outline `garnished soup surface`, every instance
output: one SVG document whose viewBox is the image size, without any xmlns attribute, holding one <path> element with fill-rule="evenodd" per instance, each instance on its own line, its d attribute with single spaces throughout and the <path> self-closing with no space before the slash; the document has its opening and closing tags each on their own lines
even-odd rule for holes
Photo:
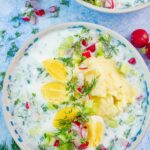
<svg viewBox="0 0 150 150">
<path fill-rule="evenodd" d="M 131 146 L 141 132 L 146 117 L 148 99 L 147 85 L 139 63 L 130 50 L 126 45 L 108 34 L 99 30 L 92 30 L 82 26 L 55 31 L 47 34 L 43 37 L 35 41 L 24 54 L 15 68 L 10 78 L 10 82 L 8 86 L 8 93 L 11 105 L 11 109 L 17 128 L 26 140 L 28 146 L 33 150 L 114 150 L 124 150 Z"/>
</svg>

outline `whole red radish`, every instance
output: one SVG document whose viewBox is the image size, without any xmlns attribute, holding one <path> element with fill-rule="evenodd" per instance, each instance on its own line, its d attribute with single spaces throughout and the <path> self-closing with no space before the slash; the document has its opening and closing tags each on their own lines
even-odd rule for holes
<svg viewBox="0 0 150 150">
<path fill-rule="evenodd" d="M 146 55 L 149 60 L 150 58 L 150 43 L 148 43 L 146 47 Z"/>
<path fill-rule="evenodd" d="M 147 45 L 149 41 L 149 36 L 146 30 L 142 29 L 138 29 L 132 32 L 130 40 L 133 45 L 137 48 L 141 48 Z"/>
</svg>

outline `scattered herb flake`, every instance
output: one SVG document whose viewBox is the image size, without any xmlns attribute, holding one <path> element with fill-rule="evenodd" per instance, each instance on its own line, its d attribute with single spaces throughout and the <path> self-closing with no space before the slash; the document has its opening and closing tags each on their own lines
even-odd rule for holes
<svg viewBox="0 0 150 150">
<path fill-rule="evenodd" d="M 19 48 L 17 47 L 15 42 L 12 42 L 11 45 L 10 49 L 8 50 L 7 55 L 8 57 L 12 57 L 15 56 L 15 55 Z"/>
<path fill-rule="evenodd" d="M 21 150 L 14 140 L 12 140 L 11 146 L 12 150 Z"/>
<path fill-rule="evenodd" d="M 39 32 L 39 29 L 37 28 L 33 28 L 31 32 L 33 34 L 35 34 Z"/>
<path fill-rule="evenodd" d="M 69 7 L 70 4 L 69 0 L 61 0 L 60 3 L 60 4 L 65 5 Z"/>
<path fill-rule="evenodd" d="M 17 99 L 14 103 L 14 105 L 17 105 L 21 102 L 20 99 Z"/>
<path fill-rule="evenodd" d="M 0 36 L 3 40 L 4 39 L 6 34 L 6 30 L 2 30 L 1 32 L 0 30 Z"/>
<path fill-rule="evenodd" d="M 69 57 L 68 58 L 64 58 L 62 57 L 58 59 L 61 60 L 65 65 L 70 67 L 74 67 L 73 60 L 73 59 Z"/>
</svg>

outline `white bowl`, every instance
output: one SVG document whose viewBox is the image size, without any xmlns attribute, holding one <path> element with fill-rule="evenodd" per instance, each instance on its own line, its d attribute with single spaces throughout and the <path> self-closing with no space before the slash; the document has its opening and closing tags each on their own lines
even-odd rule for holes
<svg viewBox="0 0 150 150">
<path fill-rule="evenodd" d="M 97 29 L 105 32 L 109 34 L 116 39 L 117 39 L 125 44 L 128 48 L 133 53 L 135 57 L 139 62 L 140 65 L 142 66 L 143 72 L 145 76 L 147 84 L 147 90 L 145 91 L 150 91 L 150 81 L 149 79 L 150 75 L 147 67 L 145 63 L 142 58 L 134 47 L 123 37 L 117 33 L 111 30 L 99 25 L 89 23 L 77 22 L 73 22 L 71 23 L 67 23 L 58 25 L 51 27 L 48 28 L 33 36 L 26 41 L 17 53 L 9 67 L 5 77 L 3 89 L 2 101 L 3 103 L 3 110 L 5 118 L 6 123 L 9 130 L 12 136 L 16 142 L 22 150 L 31 150 L 29 146 L 29 145 L 26 144 L 26 140 L 21 133 L 20 134 L 18 130 L 17 132 L 17 128 L 14 124 L 15 120 L 11 114 L 10 108 L 10 99 L 8 98 L 8 94 L 7 89 L 9 82 L 10 79 L 9 78 L 12 73 L 17 65 L 20 59 L 24 54 L 24 53 L 32 43 L 33 45 L 35 41 L 38 37 L 39 39 L 51 32 L 57 32 L 57 30 L 60 30 L 76 26 L 83 26 L 87 27 L 91 29 Z M 138 136 L 136 140 L 128 149 L 128 150 L 132 150 L 135 149 L 135 148 L 142 139 L 145 133 L 149 126 L 150 118 L 150 116 L 146 118 L 145 123 L 143 126 L 142 131 Z M 148 109 L 147 114 L 150 114 L 150 109 Z M 147 100 L 149 100 L 150 101 L 149 97 Z"/>
<path fill-rule="evenodd" d="M 98 7 L 82 0 L 75 0 L 82 5 L 84 5 L 84 6 L 100 12 L 114 14 L 123 13 L 127 13 L 139 10 L 147 7 L 150 6 L 150 2 L 148 2 L 144 4 L 133 7 L 131 7 L 124 9 L 117 9 L 113 8 L 115 9 L 111 9 L 100 7 Z"/>
</svg>

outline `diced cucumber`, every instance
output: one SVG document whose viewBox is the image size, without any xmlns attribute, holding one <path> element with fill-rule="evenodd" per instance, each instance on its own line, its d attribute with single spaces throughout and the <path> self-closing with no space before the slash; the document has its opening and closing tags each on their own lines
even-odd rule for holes
<svg viewBox="0 0 150 150">
<path fill-rule="evenodd" d="M 102 42 L 98 42 L 96 45 L 96 56 L 103 56 L 104 54 L 104 46 Z"/>
<path fill-rule="evenodd" d="M 127 124 L 133 123 L 135 120 L 136 119 L 134 115 L 130 115 L 125 122 Z"/>
<path fill-rule="evenodd" d="M 86 101 L 85 106 L 85 112 L 90 114 L 91 113 L 93 112 L 93 101 L 89 100 L 90 101 Z"/>
<path fill-rule="evenodd" d="M 99 40 L 100 41 L 102 41 L 106 43 L 110 43 L 111 39 L 111 36 L 108 34 L 102 34 L 104 35 L 100 35 Z"/>
<path fill-rule="evenodd" d="M 40 128 L 38 127 L 34 127 L 29 130 L 29 134 L 32 136 L 37 136 L 39 134 L 40 130 Z"/>
<path fill-rule="evenodd" d="M 44 139 L 42 144 L 45 146 L 49 146 L 51 142 L 53 135 L 53 133 L 44 133 Z"/>
<path fill-rule="evenodd" d="M 119 67 L 119 71 L 125 75 L 128 75 L 130 73 L 131 69 L 131 67 L 126 63 L 121 63 Z"/>
<path fill-rule="evenodd" d="M 66 51 L 67 50 L 71 48 L 74 43 L 74 39 L 73 36 L 68 36 L 70 37 L 65 38 L 62 43 L 59 47 L 57 51 L 57 56 L 60 57 L 64 56 L 64 55 Z"/>
<path fill-rule="evenodd" d="M 103 6 L 102 5 L 102 0 L 95 0 L 95 5 L 99 7 Z"/>
<path fill-rule="evenodd" d="M 51 110 L 55 110 L 56 108 L 53 104 L 49 102 L 47 105 L 48 109 Z"/>
<path fill-rule="evenodd" d="M 64 143 L 66 140 L 66 136 L 61 134 L 61 135 L 58 136 L 58 138 L 62 140 Z"/>
<path fill-rule="evenodd" d="M 110 119 L 112 120 L 107 120 L 106 122 L 109 127 L 113 128 L 117 128 L 119 124 L 117 120 L 114 120 Z"/>
</svg>

